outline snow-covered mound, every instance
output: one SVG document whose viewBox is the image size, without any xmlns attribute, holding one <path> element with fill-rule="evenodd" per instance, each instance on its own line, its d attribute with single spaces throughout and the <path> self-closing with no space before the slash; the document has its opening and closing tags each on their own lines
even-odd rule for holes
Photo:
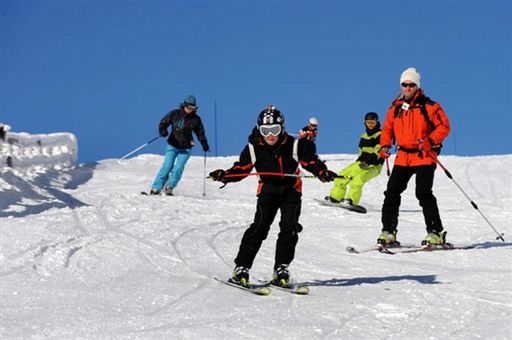
<svg viewBox="0 0 512 340">
<path fill-rule="evenodd" d="M 2 168 L 8 167 L 20 170 L 25 171 L 39 167 L 60 169 L 60 168 L 72 166 L 76 163 L 78 155 L 78 147 L 76 137 L 71 133 L 34 134 L 30 134 L 25 132 L 17 133 L 8 131 L 0 141 L 0 163 Z"/>
<path fill-rule="evenodd" d="M 73 167 L 77 160 L 77 153 L 78 149 L 76 137 L 70 133 L 39 134 L 17 133 L 10 132 L 8 126 L 1 124 L 2 134 L 0 141 L 0 193 L 2 197 L 0 204 L 0 216 L 24 216 L 31 213 L 39 213 L 53 207 L 70 207 L 83 205 L 61 190 L 67 188 L 73 188 L 89 179 L 92 173 L 93 165 Z"/>
<path fill-rule="evenodd" d="M 449 240 L 457 245 L 475 244 L 475 249 L 389 255 L 376 252 L 349 255 L 344 248 L 350 245 L 362 248 L 373 245 L 380 231 L 380 211 L 387 178 L 385 172 L 366 185 L 361 204 L 368 208 L 368 214 L 363 215 L 336 208 L 319 206 L 313 199 L 325 196 L 332 185 L 305 178 L 301 223 L 304 227 L 290 271 L 295 279 L 311 286 L 310 296 L 295 296 L 275 289 L 270 297 L 259 297 L 218 283 L 213 277 L 227 278 L 231 273 L 242 234 L 252 221 L 255 210 L 256 177 L 219 189 L 221 184 L 205 180 L 204 174 L 217 168 L 228 168 L 236 157 L 208 158 L 206 169 L 202 157 L 191 157 L 174 197 L 141 196 L 139 191 L 148 189 L 162 161 L 162 156 L 145 154 L 128 160 L 104 160 L 94 165 L 78 167 L 55 173 L 47 172 L 38 179 L 18 173 L 18 181 L 2 180 L 0 185 L 2 200 L 6 192 L 30 192 L 21 200 L 14 200 L 8 205 L 2 204 L 0 250 L 0 337 L 7 339 L 276 339 L 512 339 L 512 269 L 510 260 L 512 253 L 512 192 L 509 184 L 512 173 L 512 155 L 476 157 L 440 156 L 441 160 L 461 186 L 500 232 L 504 232 L 506 242 L 495 241 L 496 235 L 443 171 L 437 172 L 434 190 Z M 413 178 L 403 198 L 398 236 L 403 243 L 418 244 L 425 234 L 423 216 L 414 195 Z M 278 229 L 277 219 L 250 272 L 252 281 L 270 278 Z M 330 169 L 337 171 L 354 160 L 356 155 L 323 155 Z"/>
</svg>

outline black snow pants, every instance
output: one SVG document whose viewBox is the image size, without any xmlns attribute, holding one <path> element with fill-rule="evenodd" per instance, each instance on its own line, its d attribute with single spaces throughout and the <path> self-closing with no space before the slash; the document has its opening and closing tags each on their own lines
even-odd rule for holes
<svg viewBox="0 0 512 340">
<path fill-rule="evenodd" d="M 236 266 L 244 266 L 251 269 L 254 260 L 261 246 L 262 242 L 266 239 L 277 212 L 281 209 L 281 219 L 279 224 L 280 230 L 276 244 L 274 269 L 283 264 L 290 264 L 294 258 L 296 245 L 298 241 L 298 233 L 303 229 L 298 222 L 301 208 L 301 193 L 293 189 L 290 189 L 280 194 L 261 193 L 258 197 L 257 206 L 254 221 L 244 233 L 235 262 Z"/>
<path fill-rule="evenodd" d="M 401 201 L 401 195 L 405 190 L 412 175 L 416 174 L 416 188 L 415 193 L 423 212 L 427 232 L 441 232 L 443 228 L 436 199 L 432 192 L 436 164 L 429 165 L 408 167 L 400 166 L 394 166 L 390 177 L 387 184 L 387 188 L 384 193 L 385 197 L 382 209 L 382 217 L 381 219 L 383 227 L 382 231 L 394 232 L 397 228 L 398 222 L 399 209 Z"/>
</svg>

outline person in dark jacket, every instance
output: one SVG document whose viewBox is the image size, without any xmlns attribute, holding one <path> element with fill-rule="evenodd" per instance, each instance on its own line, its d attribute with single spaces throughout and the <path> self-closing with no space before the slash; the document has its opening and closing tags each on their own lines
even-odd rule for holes
<svg viewBox="0 0 512 340">
<path fill-rule="evenodd" d="M 314 150 L 314 143 L 306 139 L 295 139 L 286 133 L 284 129 L 284 115 L 273 106 L 268 106 L 259 115 L 256 126 L 249 138 L 249 142 L 242 151 L 238 161 L 228 170 L 219 169 L 211 172 L 210 177 L 214 180 L 226 183 L 239 181 L 247 177 L 254 167 L 260 174 L 257 192 L 258 200 L 254 221 L 244 233 L 235 262 L 235 270 L 230 280 L 235 283 L 243 285 L 248 285 L 250 269 L 263 241 L 267 236 L 277 212 L 281 211 L 280 229 L 276 246 L 273 280 L 275 284 L 283 286 L 289 285 L 289 274 L 288 267 L 294 258 L 296 245 L 298 241 L 298 234 L 302 229 L 299 220 L 301 208 L 301 201 L 302 179 L 296 175 L 300 173 L 299 165 L 314 174 L 323 182 L 330 182 L 336 178 L 336 174 L 328 169 L 324 163 L 320 161 Z"/>
<path fill-rule="evenodd" d="M 158 195 L 165 186 L 164 192 L 168 195 L 173 195 L 173 190 L 178 184 L 181 178 L 186 164 L 191 155 L 192 149 L 194 142 L 192 132 L 194 132 L 202 146 L 204 152 L 210 151 L 204 128 L 201 118 L 197 114 L 197 105 L 196 98 L 192 95 L 188 95 L 178 109 L 171 111 L 161 119 L 159 126 L 159 132 L 161 137 L 168 137 L 166 146 L 164 162 L 153 183 L 150 194 L 154 195 Z M 170 134 L 167 129 L 170 125 L 172 130 Z"/>
</svg>

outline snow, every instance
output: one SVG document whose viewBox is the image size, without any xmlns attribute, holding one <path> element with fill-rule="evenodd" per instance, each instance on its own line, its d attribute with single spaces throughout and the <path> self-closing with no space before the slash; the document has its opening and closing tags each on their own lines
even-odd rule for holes
<svg viewBox="0 0 512 340">
<path fill-rule="evenodd" d="M 297 296 L 276 290 L 268 297 L 257 296 L 220 284 L 213 277 L 227 278 L 231 273 L 242 234 L 252 221 L 256 202 L 256 177 L 219 189 L 220 184 L 204 179 L 204 158 L 191 157 L 174 197 L 141 196 L 139 192 L 148 189 L 163 159 L 161 155 L 144 154 L 122 161 L 112 159 L 60 169 L 40 169 L 36 174 L 16 169 L 3 169 L 0 182 L 1 264 L 1 339 L 223 339 L 227 338 L 266 339 L 512 339 L 512 276 L 511 255 L 512 155 L 471 157 L 441 156 L 441 160 L 464 190 L 497 230 L 504 233 L 505 242 L 496 240 L 496 234 L 442 170 L 438 169 L 434 188 L 449 241 L 459 245 L 478 244 L 477 249 L 389 255 L 376 252 L 349 254 L 344 250 L 347 245 L 363 248 L 373 245 L 380 232 L 380 211 L 387 178 L 385 171 L 367 185 L 361 202 L 369 211 L 365 215 L 319 205 L 313 201 L 326 195 L 331 186 L 314 179 L 305 179 L 301 223 L 304 227 L 290 271 L 296 280 L 307 283 L 311 289 L 310 296 Z M 425 235 L 423 216 L 414 194 L 413 179 L 403 197 L 398 237 L 403 243 L 418 244 Z M 251 269 L 251 280 L 270 279 L 278 227 L 276 220 Z M 337 171 L 354 160 L 355 155 L 322 155 L 330 169 Z M 236 157 L 207 157 L 206 172 L 231 166 Z"/>
</svg>

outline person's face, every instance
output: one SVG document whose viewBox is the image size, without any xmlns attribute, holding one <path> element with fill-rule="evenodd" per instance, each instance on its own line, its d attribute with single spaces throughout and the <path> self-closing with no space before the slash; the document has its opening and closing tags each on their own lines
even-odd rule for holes
<svg viewBox="0 0 512 340">
<path fill-rule="evenodd" d="M 263 137 L 265 141 L 268 145 L 273 146 L 278 141 L 279 137 L 279 135 L 275 136 L 273 135 L 269 135 L 267 136 L 263 136 Z"/>
<path fill-rule="evenodd" d="M 186 113 L 191 113 L 195 111 L 195 107 L 189 106 L 190 105 L 185 105 L 184 109 Z"/>
<path fill-rule="evenodd" d="M 377 124 L 377 120 L 373 119 L 368 119 L 370 120 L 365 120 L 366 127 L 371 130 L 372 129 L 374 129 Z"/>
<path fill-rule="evenodd" d="M 418 89 L 417 85 L 410 81 L 405 81 L 401 83 L 401 88 L 403 96 L 404 94 L 405 99 L 409 99 L 413 97 L 416 93 L 418 90 Z"/>
<path fill-rule="evenodd" d="M 259 127 L 259 131 L 268 145 L 272 146 L 277 142 L 282 131 L 282 126 L 278 124 L 275 124 L 271 125 L 263 125 Z"/>
</svg>

